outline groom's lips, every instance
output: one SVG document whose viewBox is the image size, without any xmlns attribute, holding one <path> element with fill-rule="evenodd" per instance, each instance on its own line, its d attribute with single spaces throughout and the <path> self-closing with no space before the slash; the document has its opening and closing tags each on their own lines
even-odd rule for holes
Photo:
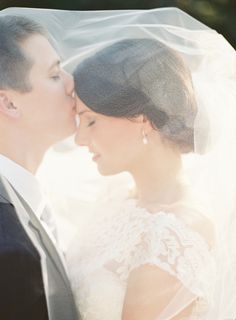
<svg viewBox="0 0 236 320">
<path fill-rule="evenodd" d="M 73 96 L 69 97 L 71 98 L 71 107 L 73 108 L 71 108 L 73 112 L 76 112 L 77 114 L 77 107 L 75 98 Z"/>
</svg>

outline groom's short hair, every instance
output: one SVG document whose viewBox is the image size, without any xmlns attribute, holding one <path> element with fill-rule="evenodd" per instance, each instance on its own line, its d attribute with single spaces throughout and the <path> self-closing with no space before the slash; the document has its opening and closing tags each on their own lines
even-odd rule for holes
<svg viewBox="0 0 236 320">
<path fill-rule="evenodd" d="M 0 17 L 0 89 L 12 89 L 21 92 L 26 92 L 32 90 L 31 85 L 28 78 L 29 72 L 34 62 L 27 56 L 22 47 L 22 43 L 30 37 L 38 34 L 44 36 L 48 38 L 47 33 L 43 27 L 34 21 L 22 16 L 17 16 L 8 15 Z"/>
</svg>

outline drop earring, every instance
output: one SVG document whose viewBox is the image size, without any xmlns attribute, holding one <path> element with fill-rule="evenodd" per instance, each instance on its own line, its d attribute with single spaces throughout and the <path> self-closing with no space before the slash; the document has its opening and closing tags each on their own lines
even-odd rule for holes
<svg viewBox="0 0 236 320">
<path fill-rule="evenodd" d="M 143 136 L 142 141 L 144 145 L 147 145 L 148 143 L 147 135 L 146 134 L 144 130 L 143 129 L 142 134 Z"/>
</svg>

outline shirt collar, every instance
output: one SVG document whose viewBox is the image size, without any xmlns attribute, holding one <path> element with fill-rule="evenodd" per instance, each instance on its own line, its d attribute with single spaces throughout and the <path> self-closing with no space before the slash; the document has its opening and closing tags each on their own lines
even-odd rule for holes
<svg viewBox="0 0 236 320">
<path fill-rule="evenodd" d="M 6 178 L 15 189 L 23 198 L 31 208 L 37 216 L 39 219 L 45 207 L 46 203 L 44 195 L 40 185 L 36 177 L 27 170 L 21 166 L 10 159 L 0 154 L 0 174 Z"/>
</svg>

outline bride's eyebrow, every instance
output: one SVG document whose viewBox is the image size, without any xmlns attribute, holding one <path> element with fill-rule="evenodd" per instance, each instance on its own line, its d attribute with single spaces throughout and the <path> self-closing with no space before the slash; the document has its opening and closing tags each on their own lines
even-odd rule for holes
<svg viewBox="0 0 236 320">
<path fill-rule="evenodd" d="M 88 112 L 92 112 L 89 110 L 83 110 L 79 112 L 78 115 L 80 115 L 80 116 L 85 113 Z"/>
</svg>

